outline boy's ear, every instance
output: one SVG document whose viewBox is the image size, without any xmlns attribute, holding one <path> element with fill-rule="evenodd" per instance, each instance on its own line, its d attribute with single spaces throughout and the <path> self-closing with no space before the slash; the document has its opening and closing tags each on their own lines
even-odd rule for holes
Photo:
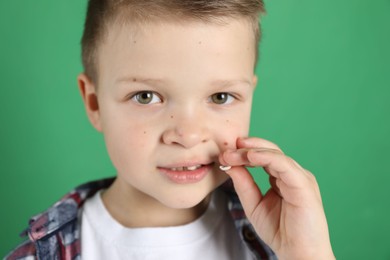
<svg viewBox="0 0 390 260">
<path fill-rule="evenodd" d="M 255 75 L 254 74 L 252 81 L 253 87 L 256 88 L 258 81 L 258 77 Z"/>
<path fill-rule="evenodd" d="M 87 115 L 91 123 L 94 127 L 94 128 L 100 132 L 102 131 L 102 129 L 100 119 L 100 114 L 98 101 L 96 87 L 88 76 L 83 73 L 77 77 L 79 89 L 84 103 Z"/>
</svg>

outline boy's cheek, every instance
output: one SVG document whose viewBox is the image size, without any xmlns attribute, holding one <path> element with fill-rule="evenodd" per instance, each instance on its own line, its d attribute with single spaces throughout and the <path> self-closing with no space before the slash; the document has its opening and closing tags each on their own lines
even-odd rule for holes
<svg viewBox="0 0 390 260">
<path fill-rule="evenodd" d="M 232 120 L 228 120 L 224 123 L 226 123 L 223 128 L 220 128 L 220 132 L 216 133 L 215 134 L 218 145 L 221 151 L 229 150 L 233 149 L 233 150 L 237 149 L 237 139 L 240 138 L 244 137 L 248 137 L 249 131 L 249 119 L 248 121 L 242 120 L 230 121 Z"/>
</svg>

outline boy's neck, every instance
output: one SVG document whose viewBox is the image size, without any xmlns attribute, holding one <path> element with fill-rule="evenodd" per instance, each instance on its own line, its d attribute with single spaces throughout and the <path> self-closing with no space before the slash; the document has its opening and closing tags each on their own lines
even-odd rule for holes
<svg viewBox="0 0 390 260">
<path fill-rule="evenodd" d="M 187 224 L 192 222 L 201 216 L 207 209 L 210 199 L 210 195 L 205 198 L 201 203 L 192 208 L 182 209 L 169 208 L 157 200 L 146 195 L 139 191 L 135 191 L 131 192 L 118 182 L 117 178 L 112 185 L 102 194 L 102 200 L 105 207 L 112 217 L 122 225 L 129 228 L 156 227 L 178 226 Z"/>
</svg>

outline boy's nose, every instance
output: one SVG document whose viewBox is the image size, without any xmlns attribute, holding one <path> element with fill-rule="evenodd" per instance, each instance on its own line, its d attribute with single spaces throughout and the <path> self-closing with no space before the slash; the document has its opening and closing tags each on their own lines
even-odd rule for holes
<svg viewBox="0 0 390 260">
<path fill-rule="evenodd" d="M 173 145 L 179 145 L 185 148 L 190 148 L 195 146 L 201 143 L 207 142 L 210 138 L 210 134 L 205 123 L 200 120 L 191 119 L 187 119 L 181 120 L 179 119 L 173 126 L 165 130 L 163 134 L 162 139 L 163 143 Z"/>
</svg>

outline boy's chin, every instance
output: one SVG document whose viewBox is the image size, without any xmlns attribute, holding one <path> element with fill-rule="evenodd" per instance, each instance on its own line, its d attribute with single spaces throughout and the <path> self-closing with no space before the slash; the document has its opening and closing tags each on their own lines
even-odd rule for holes
<svg viewBox="0 0 390 260">
<path fill-rule="evenodd" d="M 172 198 L 166 198 L 166 199 L 162 201 L 160 199 L 160 202 L 169 208 L 176 209 L 180 210 L 180 209 L 184 210 L 191 209 L 199 209 L 201 210 L 207 208 L 208 204 L 209 203 L 211 194 L 209 193 L 210 194 L 201 195 L 195 196 L 197 195 L 193 195 L 187 194 L 189 195 L 180 196 Z"/>
<path fill-rule="evenodd" d="M 167 196 L 160 196 L 158 200 L 164 205 L 169 208 L 176 209 L 189 209 L 207 207 L 210 200 L 212 194 L 221 184 L 225 182 L 228 178 L 221 178 L 213 183 L 213 184 L 208 186 L 188 188 L 188 189 L 184 188 L 179 190 L 176 190 L 172 193 L 164 194 Z"/>
</svg>

